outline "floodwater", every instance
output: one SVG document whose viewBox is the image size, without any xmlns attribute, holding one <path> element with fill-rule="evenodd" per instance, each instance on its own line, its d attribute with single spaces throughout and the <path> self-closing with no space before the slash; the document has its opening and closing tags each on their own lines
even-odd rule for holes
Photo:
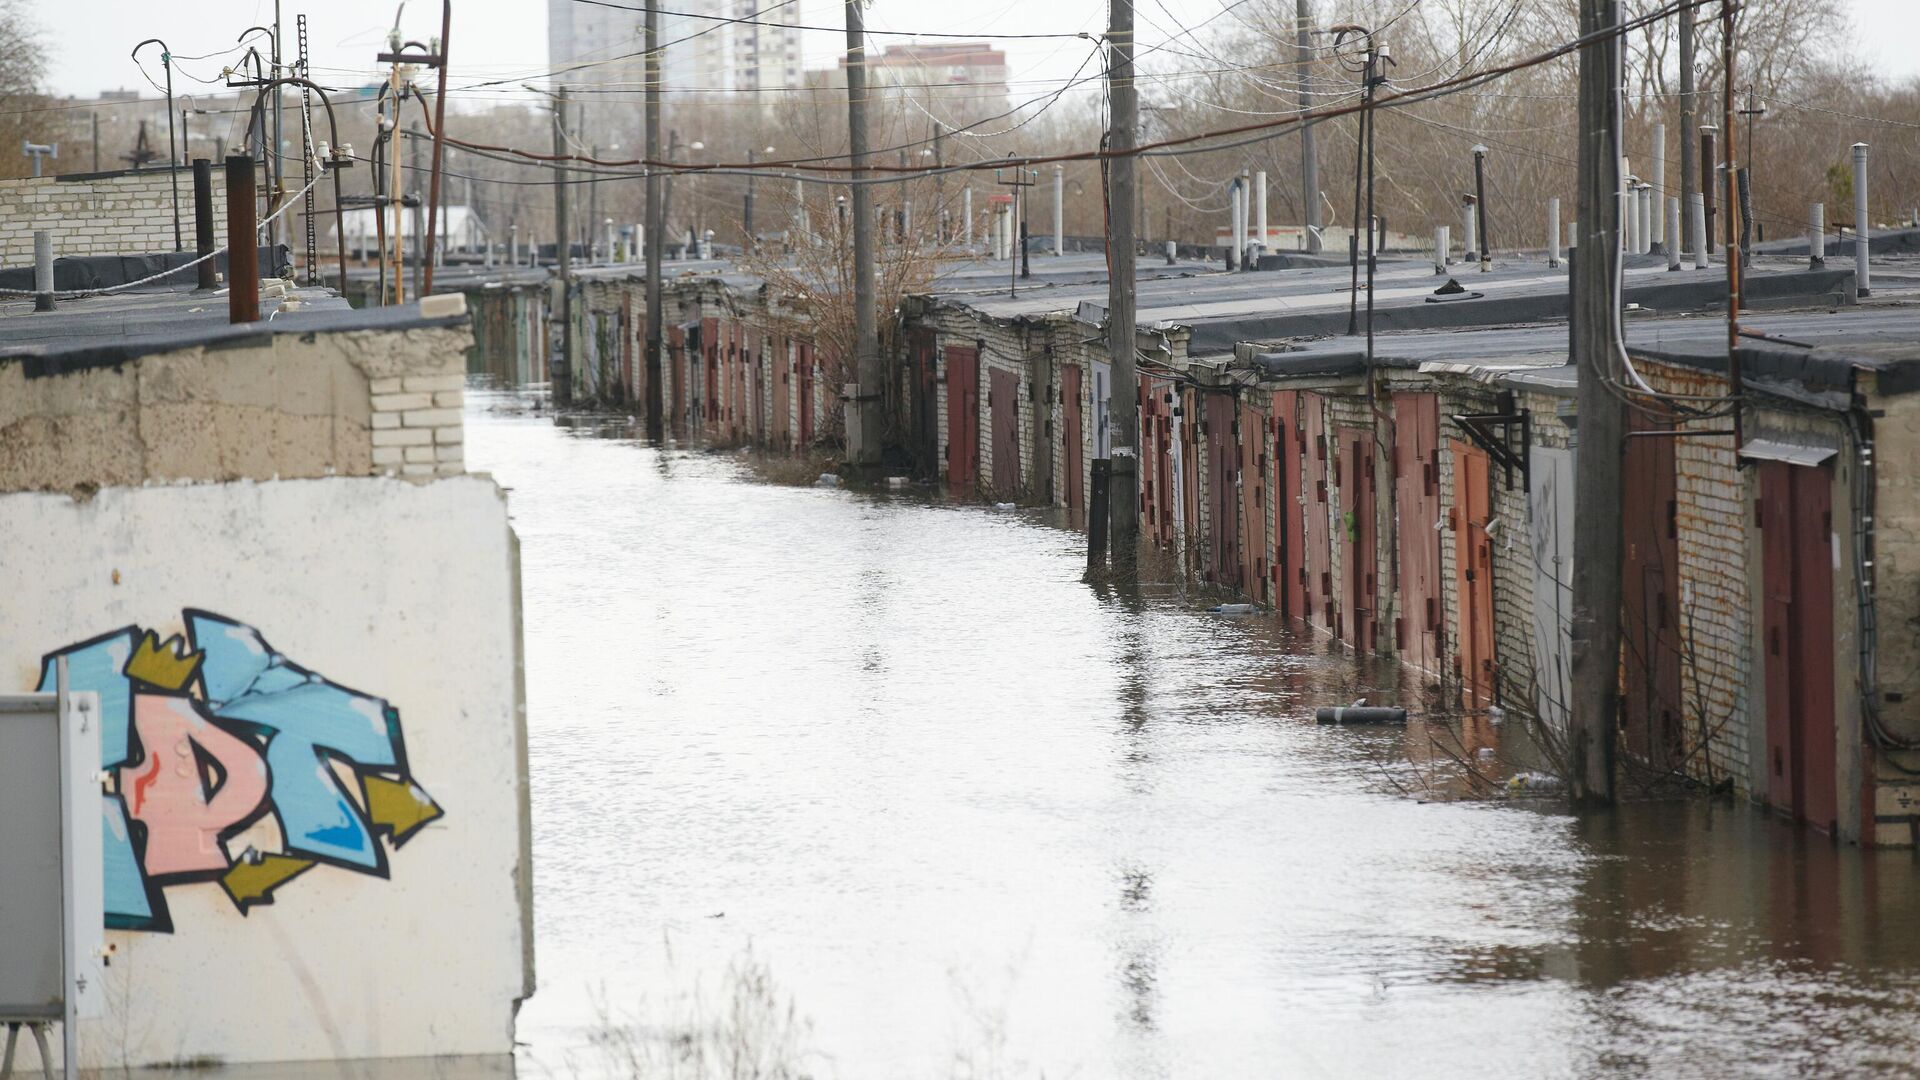
<svg viewBox="0 0 1920 1080">
<path fill-rule="evenodd" d="M 1168 587 L 1125 601 L 1081 585 L 1082 538 L 1027 514 L 757 482 L 737 455 L 659 449 L 481 405 L 468 417 L 469 463 L 507 485 L 523 558 L 540 989 L 520 1015 L 521 1076 L 797 1076 L 852 1078 L 1910 1076 L 1920 1071 L 1920 872 L 1911 853 L 1861 854 L 1724 803 L 1663 800 L 1580 818 L 1551 803 L 1459 798 L 1461 760 L 1500 770 L 1477 751 L 1520 738 L 1520 720 L 1440 719 L 1397 730 L 1316 727 L 1314 705 L 1410 700 L 1390 665 L 1363 666 L 1325 643 L 1291 636 L 1275 619 L 1210 616 Z"/>
</svg>

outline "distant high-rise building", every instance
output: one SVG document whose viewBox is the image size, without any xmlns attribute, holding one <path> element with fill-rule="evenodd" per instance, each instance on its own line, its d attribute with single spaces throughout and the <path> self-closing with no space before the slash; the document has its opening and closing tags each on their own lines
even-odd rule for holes
<svg viewBox="0 0 1920 1080">
<path fill-rule="evenodd" d="M 952 43 L 895 45 L 868 56 L 869 85 L 878 91 L 911 97 L 942 121 L 955 126 L 965 126 L 1006 113 L 1009 108 L 1008 67 L 1005 54 L 986 42 L 960 42 Z M 845 86 L 845 60 L 842 56 L 837 74 L 838 85 Z"/>
<path fill-rule="evenodd" d="M 661 12 L 662 80 L 669 102 L 706 94 L 793 89 L 803 84 L 799 30 L 792 27 L 767 25 L 781 11 L 799 9 L 797 4 L 767 12 L 758 0 L 675 0 L 672 11 Z M 644 90 L 644 12 L 567 0 L 548 0 L 550 80 L 583 91 L 589 135 L 598 139 L 596 115 L 610 119 L 621 111 L 590 106 L 595 97 L 629 106 Z"/>
</svg>

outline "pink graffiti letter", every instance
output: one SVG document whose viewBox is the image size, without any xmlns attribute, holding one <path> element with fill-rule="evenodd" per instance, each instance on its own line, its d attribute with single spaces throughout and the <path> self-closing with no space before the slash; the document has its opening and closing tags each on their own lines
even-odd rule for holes
<svg viewBox="0 0 1920 1080">
<path fill-rule="evenodd" d="M 267 777 L 263 757 L 252 745 L 209 722 L 187 698 L 140 693 L 134 697 L 134 722 L 145 757 L 121 769 L 121 783 L 131 817 L 147 826 L 144 866 L 151 877 L 225 870 L 229 864 L 218 838 L 222 831 L 254 814 L 267 794 Z M 225 778 L 213 783 L 203 776 L 195 746 L 222 769 Z"/>
</svg>

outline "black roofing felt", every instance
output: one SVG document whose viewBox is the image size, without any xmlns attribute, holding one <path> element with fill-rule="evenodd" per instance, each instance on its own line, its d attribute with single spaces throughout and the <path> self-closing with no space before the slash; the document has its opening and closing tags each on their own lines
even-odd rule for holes
<svg viewBox="0 0 1920 1080">
<path fill-rule="evenodd" d="M 1920 229 L 1877 230 L 1869 235 L 1869 250 L 1871 255 L 1878 256 L 1920 253 Z M 1803 235 L 1753 244 L 1753 252 L 1762 255 L 1808 255 L 1810 248 L 1809 236 Z M 1825 258 L 1829 260 L 1843 259 L 1852 260 L 1856 249 L 1856 238 L 1851 234 L 1842 239 L 1837 228 L 1830 228 L 1825 232 L 1823 247 Z"/>
<path fill-rule="evenodd" d="M 1772 341 L 1745 339 L 1737 352 L 1744 377 L 1758 381 L 1796 385 L 1827 394 L 1849 392 L 1856 370 L 1876 371 L 1878 393 L 1890 396 L 1920 391 L 1920 308 L 1876 307 L 1834 311 L 1747 315 L 1742 327 L 1780 339 Z M 1567 383 L 1568 336 L 1565 325 L 1536 325 L 1381 335 L 1375 342 L 1376 367 L 1407 367 L 1431 362 L 1475 365 L 1503 381 Z M 1727 367 L 1726 326 L 1719 318 L 1635 318 L 1626 325 L 1632 355 L 1697 370 L 1724 372 Z M 1354 339 L 1341 336 L 1286 350 L 1258 354 L 1255 365 L 1275 377 L 1352 374 L 1364 368 L 1364 353 L 1354 348 Z"/>
<path fill-rule="evenodd" d="M 195 261 L 198 253 L 189 251 L 151 254 L 64 257 L 53 260 L 55 292 L 86 290 L 123 286 Z M 279 277 L 291 270 L 290 249 L 285 245 L 259 247 L 257 254 L 263 277 Z M 30 267 L 0 269 L 0 290 L 26 291 L 35 288 L 34 269 Z M 197 278 L 197 268 L 182 271 L 152 283 L 161 287 L 179 284 L 193 285 Z M 217 270 L 224 274 L 227 269 L 227 251 L 215 254 L 213 261 Z"/>
<path fill-rule="evenodd" d="M 273 318 L 236 325 L 226 323 L 226 296 L 196 296 L 191 290 L 173 289 L 116 295 L 116 307 L 85 306 L 98 301 L 70 301 L 51 314 L 30 313 L 30 305 L 12 304 L 0 318 L 0 365 L 20 364 L 28 378 L 48 377 L 85 369 L 117 366 L 148 355 L 199 347 L 218 348 L 264 341 L 274 335 L 467 326 L 469 316 L 425 318 L 416 305 L 353 310 L 333 296 L 330 303 L 288 312 L 274 310 L 274 301 L 263 301 L 263 311 Z"/>
<path fill-rule="evenodd" d="M 1385 333 L 1547 322 L 1567 319 L 1568 297 L 1563 288 L 1550 291 L 1491 294 L 1477 299 L 1461 299 L 1439 304 L 1398 302 L 1377 307 L 1372 317 L 1375 333 Z M 1194 320 L 1188 348 L 1190 355 L 1203 356 L 1229 352 L 1240 342 L 1345 334 L 1349 315 L 1344 311 L 1321 311 Z M 1848 268 L 1757 274 L 1745 280 L 1743 291 L 1750 308 L 1825 302 L 1842 303 L 1850 301 L 1853 270 Z M 1713 311 L 1725 307 L 1726 295 L 1724 279 L 1689 276 L 1685 279 L 1630 285 L 1622 291 L 1627 302 L 1652 311 L 1670 313 Z"/>
</svg>

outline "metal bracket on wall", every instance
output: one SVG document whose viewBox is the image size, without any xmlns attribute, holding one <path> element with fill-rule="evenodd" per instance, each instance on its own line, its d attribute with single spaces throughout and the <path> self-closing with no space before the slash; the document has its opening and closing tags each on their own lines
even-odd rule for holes
<svg viewBox="0 0 1920 1080">
<path fill-rule="evenodd" d="M 1452 414 L 1451 418 L 1471 442 L 1488 453 L 1504 469 L 1506 489 L 1512 490 L 1514 486 L 1514 471 L 1519 469 L 1523 485 L 1530 487 L 1528 448 L 1530 444 L 1530 414 L 1525 410 L 1511 410 L 1504 413 Z M 1513 438 L 1516 427 L 1518 431 L 1517 445 Z"/>
</svg>

